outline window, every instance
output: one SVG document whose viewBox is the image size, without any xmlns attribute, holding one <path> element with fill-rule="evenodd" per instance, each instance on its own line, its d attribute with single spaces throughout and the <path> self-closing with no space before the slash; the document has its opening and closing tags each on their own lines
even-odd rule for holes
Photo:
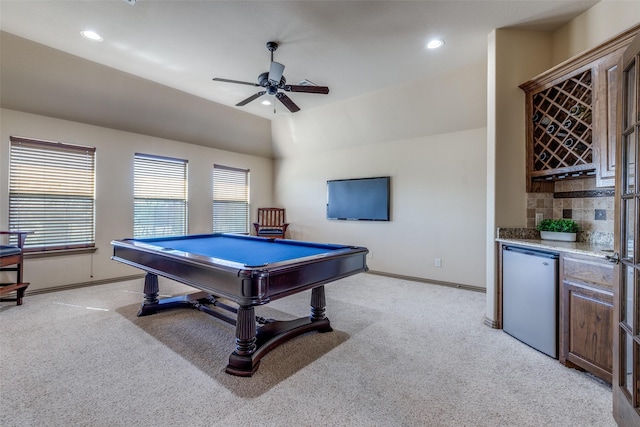
<svg viewBox="0 0 640 427">
<path fill-rule="evenodd" d="M 249 176 L 249 170 L 233 168 L 219 165 L 214 165 L 213 172 L 213 233 L 220 233 L 226 232 L 233 233 L 248 233 L 249 219 L 249 188 L 248 184 Z"/>
<path fill-rule="evenodd" d="M 86 248 L 95 247 L 95 148 L 71 145 L 50 141 L 43 141 L 11 136 L 9 189 L 9 228 L 35 232 L 26 239 L 25 250 L 34 251 Z"/>
<path fill-rule="evenodd" d="M 136 153 L 134 160 L 134 238 L 159 236 L 182 235 L 187 234 L 187 161 L 183 160 Z"/>
</svg>

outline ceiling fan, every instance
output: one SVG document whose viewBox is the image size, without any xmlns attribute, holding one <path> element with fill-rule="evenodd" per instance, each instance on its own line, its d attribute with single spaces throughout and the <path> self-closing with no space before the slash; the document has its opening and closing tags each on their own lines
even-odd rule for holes
<svg viewBox="0 0 640 427">
<path fill-rule="evenodd" d="M 264 89 L 245 99 L 236 104 L 236 106 L 243 106 L 260 97 L 266 94 L 275 96 L 289 111 L 293 113 L 301 109 L 282 91 L 289 92 L 296 92 L 325 94 L 329 94 L 329 88 L 325 86 L 307 85 L 288 85 L 283 74 L 285 66 L 273 60 L 273 53 L 278 47 L 278 43 L 270 40 L 266 45 L 267 49 L 271 52 L 271 62 L 269 72 L 263 72 L 258 77 L 258 83 L 254 83 L 220 78 L 212 78 L 216 81 L 262 87 Z"/>
</svg>

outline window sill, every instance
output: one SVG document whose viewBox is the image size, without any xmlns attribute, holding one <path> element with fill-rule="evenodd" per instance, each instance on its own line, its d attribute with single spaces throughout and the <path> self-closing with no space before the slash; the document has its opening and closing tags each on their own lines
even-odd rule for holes
<svg viewBox="0 0 640 427">
<path fill-rule="evenodd" d="M 52 250 L 44 251 L 24 252 L 24 259 L 34 259 L 50 257 L 65 256 L 83 254 L 95 253 L 98 248 L 96 247 L 92 247 L 90 248 L 82 248 L 68 249 Z"/>
</svg>

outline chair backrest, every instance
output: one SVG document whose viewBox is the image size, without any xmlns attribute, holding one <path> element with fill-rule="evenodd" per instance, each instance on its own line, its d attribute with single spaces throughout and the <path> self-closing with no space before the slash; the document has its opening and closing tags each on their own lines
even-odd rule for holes
<svg viewBox="0 0 640 427">
<path fill-rule="evenodd" d="M 285 209 L 281 208 L 258 208 L 258 219 L 257 223 L 262 227 L 282 227 L 285 223 Z"/>
</svg>

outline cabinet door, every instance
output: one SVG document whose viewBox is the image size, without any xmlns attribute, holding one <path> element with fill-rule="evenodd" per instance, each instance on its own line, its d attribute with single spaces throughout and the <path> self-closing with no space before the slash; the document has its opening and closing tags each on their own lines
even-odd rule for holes
<svg viewBox="0 0 640 427">
<path fill-rule="evenodd" d="M 612 379 L 613 359 L 613 292 L 564 281 L 562 287 L 562 306 L 560 323 L 561 331 L 560 354 L 559 361 L 565 365 L 584 369 L 604 380 L 611 383 Z"/>
<path fill-rule="evenodd" d="M 616 133 L 617 98 L 618 82 L 620 78 L 620 72 L 618 68 L 618 64 L 624 49 L 620 49 L 599 60 L 595 68 L 594 112 L 594 147 L 595 161 L 597 166 L 596 187 L 613 187 L 615 183 Z"/>
</svg>

